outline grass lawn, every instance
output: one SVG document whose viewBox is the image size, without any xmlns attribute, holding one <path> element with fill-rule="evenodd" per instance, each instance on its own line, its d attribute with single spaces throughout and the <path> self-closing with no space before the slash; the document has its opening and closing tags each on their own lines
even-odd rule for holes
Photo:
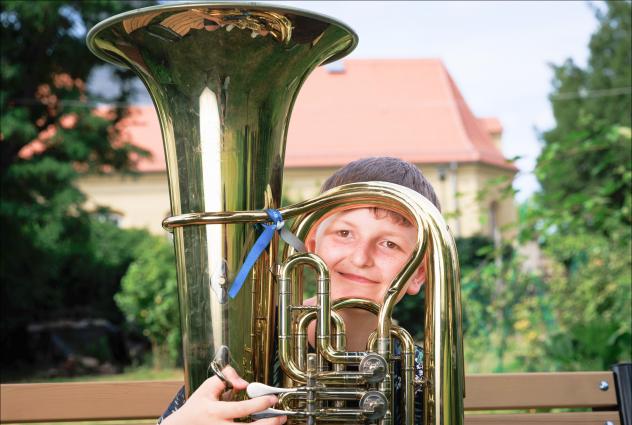
<svg viewBox="0 0 632 425">
<path fill-rule="evenodd" d="M 54 377 L 34 376 L 26 378 L 12 379 L 2 383 L 37 383 L 60 382 L 104 381 L 125 381 L 158 380 L 184 380 L 183 374 L 183 370 L 178 368 L 169 368 L 157 370 L 147 366 L 128 368 L 122 373 L 106 375 L 84 375 L 72 377 Z"/>
<path fill-rule="evenodd" d="M 70 382 L 93 381 L 123 381 L 146 380 L 184 380 L 183 371 L 182 369 L 164 369 L 156 370 L 150 367 L 138 367 L 126 369 L 123 373 L 107 375 L 87 375 L 75 377 L 48 378 L 45 382 Z"/>
</svg>

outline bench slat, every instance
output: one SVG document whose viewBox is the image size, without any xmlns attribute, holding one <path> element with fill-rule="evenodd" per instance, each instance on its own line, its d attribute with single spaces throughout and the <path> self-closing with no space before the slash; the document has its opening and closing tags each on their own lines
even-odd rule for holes
<svg viewBox="0 0 632 425">
<path fill-rule="evenodd" d="M 525 425 L 538 425 L 542 424 L 563 425 L 604 425 L 606 421 L 610 421 L 615 425 L 620 425 L 618 412 L 594 412 L 560 413 L 519 414 L 501 414 L 497 415 L 489 414 L 465 414 L 465 425 L 498 424 Z"/>
<path fill-rule="evenodd" d="M 566 372 L 562 373 L 514 373 L 470 375 L 466 377 L 466 387 L 465 410 L 478 410 L 548 408 L 594 407 L 616 409 L 617 404 L 614 381 L 612 372 Z M 608 382 L 610 388 L 606 391 L 600 391 L 599 386 L 601 380 Z"/>
<path fill-rule="evenodd" d="M 181 381 L 138 381 L 134 382 L 107 382 L 32 384 L 4 384 L 0 386 L 0 421 L 5 422 L 126 419 L 158 418 L 182 385 Z M 539 373 L 470 375 L 466 377 L 466 389 L 465 410 L 496 410 L 574 407 L 592 407 L 616 410 L 616 398 L 612 372 L 574 372 L 570 373 Z M 603 380 L 607 381 L 610 387 L 609 391 L 601 391 L 598 384 Z"/>
<path fill-rule="evenodd" d="M 1 384 L 0 403 L 0 418 L 1 422 L 50 421 L 60 421 L 158 418 L 182 385 L 181 381 L 139 381 L 133 382 L 56 383 L 46 384 Z"/>
</svg>

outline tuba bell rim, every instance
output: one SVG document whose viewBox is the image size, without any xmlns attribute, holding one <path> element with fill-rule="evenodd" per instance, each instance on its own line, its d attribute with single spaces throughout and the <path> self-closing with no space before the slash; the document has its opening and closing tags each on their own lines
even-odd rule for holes
<svg viewBox="0 0 632 425">
<path fill-rule="evenodd" d="M 289 6 L 256 2 L 218 2 L 214 1 L 208 2 L 205 1 L 201 2 L 190 2 L 162 5 L 156 5 L 132 10 L 115 15 L 100 22 L 90 29 L 86 37 L 86 44 L 88 48 L 94 55 L 107 62 L 125 68 L 129 68 L 126 64 L 104 53 L 98 46 L 96 42 L 101 31 L 105 30 L 120 22 L 133 17 L 153 12 L 160 11 L 165 12 L 170 11 L 185 10 L 193 7 L 197 8 L 202 7 L 214 7 L 219 9 L 240 8 L 246 8 L 252 10 L 272 11 L 284 13 L 290 13 L 304 17 L 323 21 L 341 28 L 351 36 L 352 41 L 347 48 L 339 52 L 323 62 L 321 65 L 325 65 L 340 59 L 348 55 L 357 47 L 359 40 L 357 33 L 349 26 L 343 22 L 325 14 L 317 13 L 305 9 Z"/>
</svg>

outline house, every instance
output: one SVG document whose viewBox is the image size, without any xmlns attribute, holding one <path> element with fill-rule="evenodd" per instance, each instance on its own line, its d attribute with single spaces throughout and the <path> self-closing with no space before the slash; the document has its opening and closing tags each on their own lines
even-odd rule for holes
<svg viewBox="0 0 632 425">
<path fill-rule="evenodd" d="M 442 62 L 437 59 L 390 60 L 347 60 L 316 69 L 301 89 L 290 120 L 284 171 L 284 197 L 294 203 L 317 194 L 322 183 L 333 171 L 353 160 L 370 156 L 394 156 L 416 163 L 434 186 L 451 229 L 456 237 L 482 235 L 496 238 L 512 236 L 505 228 L 516 220 L 516 210 L 513 198 L 502 194 L 499 187 L 510 185 L 517 170 L 501 153 L 502 127 L 496 118 L 475 118 Z M 156 233 L 162 233 L 161 221 L 170 213 L 164 157 L 159 126 L 154 108 L 148 105 L 134 107 L 125 128 L 128 138 L 153 153 L 153 159 L 139 162 L 139 176 L 88 176 L 81 179 L 79 186 L 87 195 L 91 204 L 110 206 L 115 212 L 122 227 L 145 227 Z"/>
</svg>

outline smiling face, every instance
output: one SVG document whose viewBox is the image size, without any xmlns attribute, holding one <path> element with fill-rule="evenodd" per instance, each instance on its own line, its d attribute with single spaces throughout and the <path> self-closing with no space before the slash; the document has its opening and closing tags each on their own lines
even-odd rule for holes
<svg viewBox="0 0 632 425">
<path fill-rule="evenodd" d="M 408 261 L 415 247 L 417 236 L 417 229 L 404 221 L 398 216 L 386 211 L 373 208 L 358 208 L 336 213 L 324 220 L 306 240 L 308 250 L 320 256 L 327 265 L 330 271 L 332 300 L 344 297 L 364 298 L 381 304 L 385 293 L 398 273 Z M 424 270 L 421 266 L 408 282 L 406 288 L 402 293 L 417 294 L 424 280 Z"/>
</svg>

